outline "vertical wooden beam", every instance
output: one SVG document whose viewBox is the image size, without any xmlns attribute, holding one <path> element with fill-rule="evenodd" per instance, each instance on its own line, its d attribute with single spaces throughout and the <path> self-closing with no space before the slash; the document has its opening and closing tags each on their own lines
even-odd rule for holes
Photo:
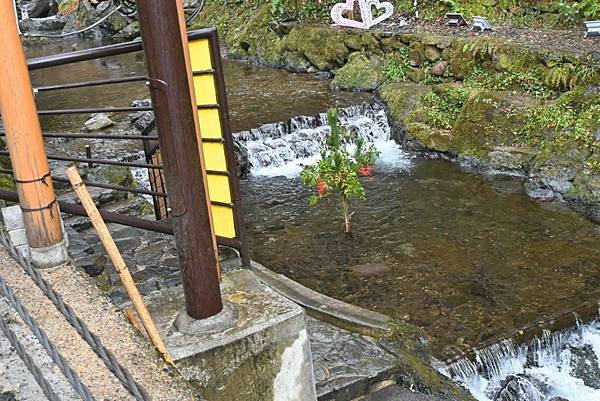
<svg viewBox="0 0 600 401">
<path fill-rule="evenodd" d="M 150 89 L 159 137 L 159 142 L 164 165 L 166 184 L 170 200 L 173 226 L 179 255 L 187 313 L 193 318 L 199 319 L 211 317 L 223 310 L 217 269 L 217 257 L 214 246 L 215 240 L 212 230 L 207 188 L 200 144 L 199 128 L 196 122 L 196 111 L 192 99 L 188 64 L 186 60 L 187 43 L 182 36 L 180 14 L 182 7 L 180 0 L 137 1 L 143 46 L 148 67 Z"/>
<path fill-rule="evenodd" d="M 59 244 L 63 239 L 59 211 L 52 182 L 34 97 L 23 47 L 19 36 L 13 1 L 0 1 L 0 24 L 2 31 L 0 38 L 0 111 L 2 115 L 7 145 L 17 184 L 20 204 L 23 212 L 26 231 L 31 248 L 44 248 Z"/>
</svg>

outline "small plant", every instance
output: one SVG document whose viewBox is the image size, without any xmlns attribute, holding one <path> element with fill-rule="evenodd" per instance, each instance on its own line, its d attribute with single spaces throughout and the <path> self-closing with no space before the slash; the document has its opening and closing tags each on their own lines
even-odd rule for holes
<svg viewBox="0 0 600 401">
<path fill-rule="evenodd" d="M 279 18 L 283 15 L 285 8 L 285 0 L 271 0 L 271 15 L 275 18 Z"/>
<path fill-rule="evenodd" d="M 433 92 L 429 92 L 423 95 L 422 100 L 427 109 L 426 118 L 427 123 L 436 128 L 448 130 L 452 128 L 461 111 L 463 105 L 471 92 L 468 88 L 452 88 L 440 94 Z"/>
<path fill-rule="evenodd" d="M 390 57 L 385 64 L 383 72 L 388 82 L 399 82 L 407 80 L 408 71 L 410 70 L 410 62 L 408 56 L 408 47 L 404 48 L 401 48 L 398 53 Z"/>
<path fill-rule="evenodd" d="M 330 197 L 339 199 L 344 219 L 344 231 L 350 239 L 352 235 L 351 218 L 353 214 L 351 207 L 351 199 L 355 198 L 361 200 L 365 199 L 365 191 L 358 177 L 372 175 L 373 164 L 379 153 L 374 146 L 365 144 L 363 140 L 352 133 L 347 132 L 339 122 L 337 109 L 328 110 L 327 116 L 331 131 L 326 140 L 321 153 L 321 159 L 315 164 L 304 167 L 300 175 L 301 180 L 307 187 L 315 189 L 317 193 L 311 197 L 310 205 L 314 206 L 321 199 Z M 353 142 L 357 145 L 352 155 L 348 149 L 348 145 Z"/>
</svg>

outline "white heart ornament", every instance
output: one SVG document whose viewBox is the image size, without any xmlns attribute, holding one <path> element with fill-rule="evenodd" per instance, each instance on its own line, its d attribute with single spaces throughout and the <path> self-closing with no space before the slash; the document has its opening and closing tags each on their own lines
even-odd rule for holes
<svg viewBox="0 0 600 401">
<path fill-rule="evenodd" d="M 368 9 L 366 8 L 366 0 L 358 0 L 361 12 L 362 22 L 349 19 L 342 16 L 344 11 L 352 11 L 354 7 L 355 0 L 346 0 L 346 3 L 338 3 L 333 6 L 330 13 L 331 17 L 335 24 L 342 26 L 350 27 L 355 28 L 366 29 L 370 26 L 365 22 L 365 16 L 364 10 Z M 368 15 L 369 18 L 371 13 L 369 11 Z M 368 18 L 367 22 L 371 20 Z"/>
<path fill-rule="evenodd" d="M 368 0 L 366 3 L 367 12 L 360 12 L 363 14 L 363 20 L 366 24 L 368 28 L 378 24 L 383 21 L 389 18 L 393 15 L 394 11 L 394 6 L 389 2 L 381 2 L 378 0 Z M 372 5 L 378 9 L 384 8 L 385 12 L 381 15 L 375 19 L 372 18 L 372 14 L 371 9 Z M 364 17 L 368 13 L 368 22 Z"/>
</svg>

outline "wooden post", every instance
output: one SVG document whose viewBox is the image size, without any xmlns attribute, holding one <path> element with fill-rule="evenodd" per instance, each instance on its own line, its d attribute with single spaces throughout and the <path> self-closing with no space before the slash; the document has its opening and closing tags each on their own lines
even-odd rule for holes
<svg viewBox="0 0 600 401">
<path fill-rule="evenodd" d="M 0 38 L 0 111 L 2 115 L 7 145 L 10 156 L 29 243 L 31 248 L 44 248 L 56 245 L 64 241 L 60 218 L 43 139 L 24 51 L 19 37 L 14 6 L 11 1 L 2 0 L 0 4 L 0 24 L 2 31 Z"/>
<path fill-rule="evenodd" d="M 215 240 L 211 223 L 208 192 L 200 145 L 199 127 L 196 123 L 197 111 L 192 99 L 189 72 L 189 64 L 186 60 L 187 38 L 182 35 L 180 17 L 182 5 L 180 0 L 137 1 L 138 16 L 149 75 L 149 84 L 159 138 L 160 148 L 164 166 L 166 185 L 170 201 L 172 221 L 178 249 L 187 312 L 192 318 L 201 319 L 213 316 L 223 310 L 217 268 L 217 256 L 215 250 Z"/>
<path fill-rule="evenodd" d="M 129 270 L 110 233 L 79 174 L 75 167 L 70 167 L 67 171 L 67 175 L 74 190 L 77 194 L 80 200 L 112 262 L 126 290 L 128 295 L 142 322 L 150 339 L 160 353 L 162 354 L 165 361 L 172 364 L 173 360 L 169 353 L 160 336 L 137 288 Z"/>
</svg>

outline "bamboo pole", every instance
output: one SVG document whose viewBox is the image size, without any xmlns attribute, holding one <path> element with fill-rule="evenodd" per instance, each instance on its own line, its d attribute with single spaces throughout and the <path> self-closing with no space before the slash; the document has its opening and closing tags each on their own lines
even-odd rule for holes
<svg viewBox="0 0 600 401">
<path fill-rule="evenodd" d="M 146 330 L 150 339 L 167 363 L 173 364 L 173 361 L 160 336 L 137 288 L 129 270 L 111 235 L 78 172 L 75 167 L 70 167 L 67 171 L 68 178 L 79 198 L 102 242 L 126 290 L 128 295 Z"/>
<path fill-rule="evenodd" d="M 0 5 L 0 26 L 2 30 L 0 37 L 0 111 L 2 115 L 6 137 L 6 141 L 13 169 L 29 244 L 33 248 L 47 248 L 61 243 L 63 236 L 59 211 L 52 182 L 33 93 L 26 60 L 22 44 L 19 37 L 14 6 L 10 0 L 1 0 Z"/>
</svg>

